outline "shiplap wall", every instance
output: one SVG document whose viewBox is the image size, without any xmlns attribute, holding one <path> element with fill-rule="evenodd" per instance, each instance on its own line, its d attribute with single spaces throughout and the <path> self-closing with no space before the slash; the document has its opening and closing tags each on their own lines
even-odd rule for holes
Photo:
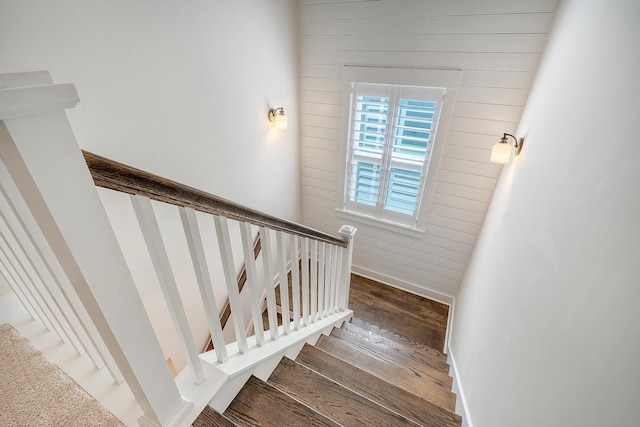
<svg viewBox="0 0 640 427">
<path fill-rule="evenodd" d="M 557 8 L 558 0 L 434 0 L 299 0 L 300 61 L 301 163 L 304 223 L 334 233 L 342 223 L 349 222 L 358 227 L 353 261 L 354 270 L 418 293 L 448 301 L 455 295 L 481 227 L 501 166 L 489 163 L 490 149 L 504 132 L 514 133 Z M 463 69 L 463 74 L 449 127 L 438 132 L 447 131 L 446 144 L 438 168 L 436 184 L 427 212 L 426 233 L 420 238 L 410 237 L 338 218 L 340 175 L 345 161 L 340 154 L 347 138 L 342 129 L 342 100 L 341 69 L 344 64 L 372 66 Z"/>
</svg>

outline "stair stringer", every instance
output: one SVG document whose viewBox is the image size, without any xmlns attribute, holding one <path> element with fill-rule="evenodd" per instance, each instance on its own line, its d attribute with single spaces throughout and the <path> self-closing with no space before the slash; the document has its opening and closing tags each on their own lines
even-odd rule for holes
<svg viewBox="0 0 640 427">
<path fill-rule="evenodd" d="M 270 341 L 270 331 L 265 331 L 265 346 L 257 347 L 255 337 L 248 337 L 249 351 L 244 354 L 240 354 L 236 343 L 227 344 L 229 359 L 225 364 L 218 364 L 214 350 L 199 355 L 207 367 L 207 371 L 211 373 L 210 378 L 215 378 L 213 389 L 209 393 L 211 399 L 202 403 L 202 396 L 196 399 L 184 394 L 182 395 L 196 405 L 198 410 L 202 411 L 207 404 L 220 413 L 224 412 L 252 375 L 266 381 L 284 356 L 295 359 L 306 342 L 314 346 L 322 334 L 329 335 L 334 327 L 341 327 L 344 322 L 350 320 L 353 315 L 352 310 L 345 310 L 316 321 L 296 331 L 292 331 L 289 335 L 283 335 L 283 327 L 279 326 L 279 336 L 277 340 Z M 180 383 L 182 373 L 176 380 Z"/>
</svg>

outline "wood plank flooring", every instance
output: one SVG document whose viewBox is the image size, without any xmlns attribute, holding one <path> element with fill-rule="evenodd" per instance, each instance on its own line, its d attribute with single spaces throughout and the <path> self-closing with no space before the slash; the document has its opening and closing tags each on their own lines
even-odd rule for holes
<svg viewBox="0 0 640 427">
<path fill-rule="evenodd" d="M 349 306 L 354 312 L 354 317 L 403 336 L 419 344 L 425 345 L 439 351 L 444 351 L 445 338 L 449 306 L 397 289 L 352 273 Z"/>
</svg>

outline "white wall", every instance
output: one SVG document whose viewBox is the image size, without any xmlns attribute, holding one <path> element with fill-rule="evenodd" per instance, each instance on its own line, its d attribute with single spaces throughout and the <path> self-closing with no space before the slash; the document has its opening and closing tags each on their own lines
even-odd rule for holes
<svg viewBox="0 0 640 427">
<path fill-rule="evenodd" d="M 296 221 L 301 219 L 299 160 L 297 5 L 295 0 L 194 1 L 162 0 L 87 2 L 78 0 L 44 1 L 3 0 L 0 4 L 0 67 L 5 71 L 48 69 L 55 83 L 75 83 L 81 102 L 68 115 L 81 148 L 198 188 L 265 212 Z M 178 368 L 182 365 L 176 339 L 167 333 L 167 323 L 162 315 L 164 304 L 147 257 L 136 255 L 129 260 L 156 330 L 164 332 L 161 344 Z M 185 299 L 198 345 L 205 340 L 207 328 L 192 278 L 188 259 L 173 268 L 185 291 Z M 123 218 L 115 226 L 119 238 L 132 251 L 140 246 L 140 234 Z M 267 120 L 268 107 L 284 107 L 289 117 L 289 130 L 279 132 Z M 132 213 L 127 202 L 101 192 L 102 198 L 112 218 Z M 170 229 L 163 236 L 171 250 L 185 246 L 178 229 Z M 207 230 L 213 237 L 213 224 L 206 224 Z M 217 293 L 223 306 L 226 293 Z"/>
<path fill-rule="evenodd" d="M 515 131 L 557 7 L 557 0 L 499 0 L 488 2 L 437 0 L 425 1 L 371 0 L 356 1 L 330 0 L 300 0 L 300 75 L 303 221 L 307 224 L 333 233 L 345 222 L 358 226 L 353 263 L 357 271 L 414 292 L 448 301 L 456 292 L 465 271 L 501 169 L 499 165 L 489 163 L 490 149 L 502 133 Z M 439 164 L 433 158 L 431 167 L 437 170 L 434 192 L 425 195 L 426 209 L 420 225 L 426 232 L 415 237 L 380 229 L 361 222 L 339 218 L 334 210 L 343 205 L 340 197 L 345 160 L 346 132 L 343 128 L 343 89 L 341 77 L 344 64 L 404 68 L 445 68 L 462 70 L 462 78 L 457 93 L 449 128 L 440 128 L 438 133 L 445 132 L 446 141 Z"/>
<path fill-rule="evenodd" d="M 82 148 L 174 179 L 244 204 L 295 220 L 299 219 L 299 163 L 297 105 L 297 11 L 295 1 L 261 0 L 222 2 L 162 0 L 88 2 L 76 0 L 44 1 L 3 0 L 0 4 L 0 62 L 21 69 L 25 68 L 50 70 L 54 82 L 70 82 L 76 85 L 81 101 L 78 107 L 68 113 L 78 140 Z M 288 132 L 276 131 L 267 121 L 268 105 L 283 106 L 290 116 Z"/>
<path fill-rule="evenodd" d="M 640 166 L 640 147 L 637 143 L 637 126 L 640 116 L 640 51 L 636 46 L 640 36 L 640 3 L 635 0 L 566 0 L 560 8 L 552 35 L 517 134 L 528 135 L 521 156 L 504 169 L 464 282 L 458 292 L 450 347 L 473 426 L 636 426 L 640 417 L 640 371 L 637 364 L 640 351 L 640 286 Z"/>
</svg>

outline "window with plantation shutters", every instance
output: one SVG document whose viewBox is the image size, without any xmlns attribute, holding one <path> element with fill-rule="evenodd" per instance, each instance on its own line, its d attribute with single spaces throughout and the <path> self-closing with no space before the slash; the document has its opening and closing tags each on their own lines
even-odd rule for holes
<svg viewBox="0 0 640 427">
<path fill-rule="evenodd" d="M 433 148 L 441 106 L 445 89 L 437 88 L 361 83 L 352 83 L 348 157 L 346 175 L 344 209 L 378 218 L 413 226 L 416 222 L 424 189 L 426 175 Z"/>
</svg>

